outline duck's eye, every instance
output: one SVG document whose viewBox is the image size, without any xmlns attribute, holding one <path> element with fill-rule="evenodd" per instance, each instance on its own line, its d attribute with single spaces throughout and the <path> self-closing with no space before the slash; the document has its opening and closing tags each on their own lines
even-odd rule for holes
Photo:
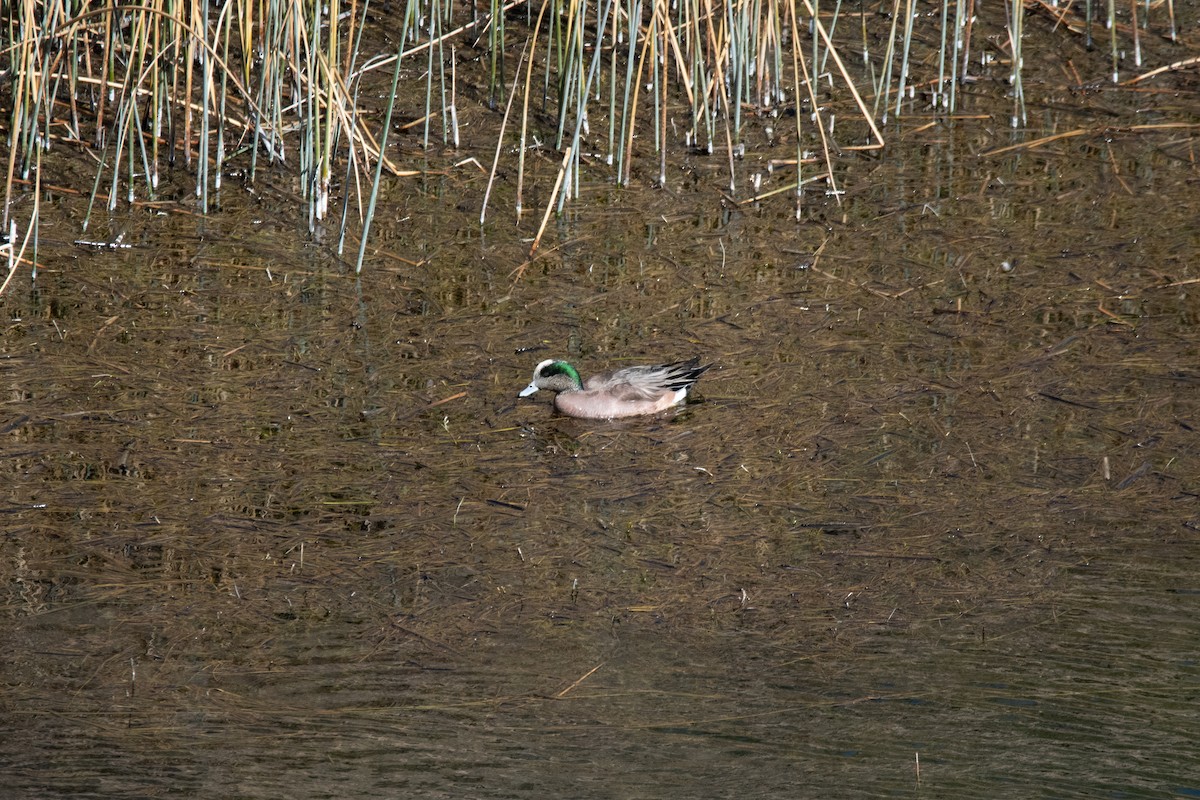
<svg viewBox="0 0 1200 800">
<path fill-rule="evenodd" d="M 569 374 L 567 369 L 560 363 L 553 363 L 543 368 L 540 373 L 540 376 L 546 378 L 564 374 Z"/>
</svg>

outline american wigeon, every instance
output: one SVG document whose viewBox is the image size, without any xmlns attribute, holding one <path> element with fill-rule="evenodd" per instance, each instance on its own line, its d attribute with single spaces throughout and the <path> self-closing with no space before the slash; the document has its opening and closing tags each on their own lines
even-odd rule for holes
<svg viewBox="0 0 1200 800">
<path fill-rule="evenodd" d="M 684 401 L 688 390 L 711 365 L 700 366 L 696 357 L 689 360 L 653 366 L 636 366 L 590 377 L 584 382 L 575 368 L 565 361 L 550 359 L 540 362 L 535 369 L 531 382 L 518 396 L 525 397 L 543 389 L 555 392 L 554 405 L 559 411 L 570 416 L 594 419 L 607 419 L 656 413 Z"/>
</svg>

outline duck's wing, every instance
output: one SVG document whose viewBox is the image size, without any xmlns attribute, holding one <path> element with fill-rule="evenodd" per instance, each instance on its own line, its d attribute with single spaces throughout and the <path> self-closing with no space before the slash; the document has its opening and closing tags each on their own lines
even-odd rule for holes
<svg viewBox="0 0 1200 800">
<path fill-rule="evenodd" d="M 631 383 L 625 383 L 610 388 L 604 393 L 620 403 L 637 403 L 656 400 L 662 397 L 668 390 L 650 385 Z"/>
<path fill-rule="evenodd" d="M 607 395 L 614 400 L 622 402 L 632 402 L 650 400 L 662 395 L 666 388 L 657 372 L 661 368 L 653 366 L 636 366 L 621 369 L 614 372 L 593 376 L 585 382 L 585 391 Z"/>
<path fill-rule="evenodd" d="M 689 388 L 710 365 L 700 366 L 698 356 L 689 360 L 659 365 L 629 367 L 610 373 L 591 377 L 585 383 L 585 389 L 589 391 L 606 392 L 627 402 L 656 399 L 667 393 Z"/>
</svg>

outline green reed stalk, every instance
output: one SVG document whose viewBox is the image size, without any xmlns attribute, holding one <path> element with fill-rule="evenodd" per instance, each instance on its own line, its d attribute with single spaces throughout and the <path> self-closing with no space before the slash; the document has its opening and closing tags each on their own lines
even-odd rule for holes
<svg viewBox="0 0 1200 800">
<path fill-rule="evenodd" d="M 654 16 L 656 21 L 661 20 L 659 27 L 662 32 L 657 35 L 653 32 L 657 41 L 661 36 L 661 55 L 659 60 L 660 72 L 655 72 L 660 76 L 656 83 L 656 103 L 659 114 L 659 123 L 656 127 L 656 144 L 659 156 L 659 171 L 657 185 L 664 188 L 667 184 L 668 116 L 667 92 L 669 88 L 668 72 L 670 47 L 668 38 L 670 34 L 669 12 L 665 3 L 657 6 L 661 13 Z"/>
<path fill-rule="evenodd" d="M 947 106 L 946 86 L 947 40 L 952 34 L 948 27 L 949 13 L 949 0 L 941 0 L 941 12 L 940 23 L 941 35 L 939 39 L 938 70 L 938 76 L 936 85 L 932 95 L 933 99 L 934 110 L 940 109 L 945 110 Z"/>
<path fill-rule="evenodd" d="M 821 41 L 816 23 L 819 19 L 820 9 L 820 0 L 812 0 L 811 17 L 812 22 L 810 31 L 812 39 L 812 52 L 810 60 L 814 66 L 824 62 L 820 52 L 820 45 Z M 864 29 L 864 54 L 866 53 L 865 42 L 865 26 Z M 799 40 L 797 40 L 795 46 L 799 46 Z"/>
<path fill-rule="evenodd" d="M 565 44 L 565 33 L 562 26 L 561 0 L 554 0 L 554 9 L 550 19 L 550 32 L 548 36 L 548 56 L 546 62 L 546 68 L 543 74 L 542 107 L 544 111 L 547 98 L 551 95 L 550 89 L 553 75 L 558 75 L 560 81 L 564 73 L 566 60 L 564 56 Z M 543 0 L 545 9 L 545 4 L 552 0 Z M 560 85 L 560 99 L 562 94 Z"/>
<path fill-rule="evenodd" d="M 729 84 L 727 77 L 727 59 L 721 57 L 728 47 L 728 38 L 732 32 L 726 29 L 718 32 L 712 21 L 717 18 L 711 10 L 707 17 L 707 37 L 708 45 L 705 78 L 711 96 L 708 109 L 709 113 L 709 131 L 708 150 L 710 154 L 715 152 L 715 142 L 718 132 L 718 115 L 727 115 L 726 88 Z"/>
<path fill-rule="evenodd" d="M 564 68 L 560 71 L 559 90 L 559 109 L 555 148 L 561 149 L 564 142 L 568 117 L 572 108 L 578 109 L 578 87 L 580 83 L 579 76 L 582 70 L 583 38 L 583 7 L 582 0 L 570 0 L 567 29 L 564 35 Z"/>
<path fill-rule="evenodd" d="M 434 71 L 434 51 L 432 44 L 437 38 L 440 28 L 440 16 L 437 12 L 439 0 L 432 0 L 432 6 L 429 17 L 428 35 L 431 46 L 427 48 L 427 53 L 425 99 L 425 114 L 423 122 L 423 148 L 428 150 L 430 146 L 429 136 L 430 126 L 430 120 L 432 116 L 432 87 Z"/>
<path fill-rule="evenodd" d="M 131 129 L 131 143 L 136 144 L 147 189 L 147 195 L 152 200 L 155 195 L 155 188 L 153 182 L 153 171 L 150 165 L 150 157 L 146 145 L 146 136 L 141 133 L 144 129 L 142 122 L 142 114 L 137 103 L 133 102 L 131 106 L 133 117 Z M 133 172 L 133 147 L 130 151 L 130 176 L 128 188 L 128 200 L 131 204 L 135 198 L 134 192 L 135 180 Z"/>
<path fill-rule="evenodd" d="M 532 72 L 535 59 L 534 54 L 536 50 L 536 37 L 531 37 L 531 50 L 526 69 L 526 74 L 522 92 L 522 100 L 521 123 L 518 139 L 518 153 L 517 176 L 514 203 L 514 208 L 516 223 L 520 222 L 523 210 L 525 166 L 529 116 L 529 101 L 532 88 Z M 541 16 L 549 5 L 549 0 L 543 0 L 538 19 L 540 27 Z"/>
<path fill-rule="evenodd" d="M 1110 48 L 1112 60 L 1112 72 L 1111 79 L 1114 84 L 1119 83 L 1119 53 L 1117 39 L 1117 27 L 1115 5 L 1115 0 L 1108 0 L 1107 5 L 1107 23 L 1110 36 Z"/>
<path fill-rule="evenodd" d="M 900 0 L 893 0 L 891 15 L 891 26 L 883 59 L 883 70 L 879 84 L 875 86 L 876 100 L 873 110 L 873 117 L 881 117 L 886 123 L 887 115 L 887 109 L 890 103 L 891 80 L 895 50 L 895 44 L 900 11 Z M 884 109 L 881 115 L 880 108 Z"/>
<path fill-rule="evenodd" d="M 865 104 L 854 85 L 850 80 L 844 63 L 818 18 L 813 17 L 814 22 L 817 26 L 828 53 L 833 59 L 838 71 L 852 96 L 863 120 L 869 127 L 877 147 L 884 147 L 884 140 Z M 831 192 L 840 205 L 840 191 L 837 187 L 833 168 L 830 144 L 827 137 L 833 128 L 831 120 L 828 131 L 820 119 L 820 107 L 815 93 L 814 76 L 810 74 L 807 65 L 801 60 L 800 64 L 804 72 L 805 85 L 807 86 L 817 128 L 822 144 L 823 152 L 828 171 L 827 177 Z"/>
<path fill-rule="evenodd" d="M 196 141 L 196 156 L 202 158 L 204 152 L 199 149 L 199 142 L 196 129 L 196 112 L 191 101 L 196 91 L 196 78 L 195 65 L 198 59 L 203 58 L 204 43 L 201 37 L 205 22 L 201 3 L 194 3 L 191 7 L 191 30 L 185 34 L 187 49 L 185 56 L 185 81 L 183 89 L 183 100 L 186 111 L 184 125 L 185 164 L 191 166 L 193 155 L 193 141 Z M 204 109 L 202 105 L 199 112 L 204 115 Z M 204 80 L 202 71 L 200 80 Z M 199 168 L 197 171 L 199 181 Z"/>
<path fill-rule="evenodd" d="M 521 66 L 530 45 L 531 38 L 527 38 L 524 45 L 515 70 L 516 75 L 512 89 L 509 93 L 497 140 L 492 163 L 482 202 L 479 221 L 482 226 L 486 221 L 486 216 L 489 200 L 498 168 L 504 140 L 504 134 L 507 128 L 512 107 L 519 88 L 516 82 L 520 80 Z"/>
<path fill-rule="evenodd" d="M 67 46 L 63 48 L 63 59 L 66 66 L 64 82 L 69 112 L 66 123 L 70 137 L 82 142 L 82 127 L 77 100 L 78 88 L 81 84 L 79 71 L 81 62 L 80 55 L 80 44 L 82 36 L 70 36 Z M 52 29 L 58 29 L 58 20 Z M 58 96 L 57 88 L 52 96 Z"/>
<path fill-rule="evenodd" d="M 229 69 L 221 69 L 221 82 L 218 97 L 219 109 L 216 142 L 214 177 L 214 191 L 220 191 L 225 158 L 225 134 L 228 117 L 228 106 L 227 108 Z M 222 48 L 222 59 L 226 65 L 230 64 L 229 51 L 229 46 L 232 39 L 232 14 L 224 14 L 225 34 L 219 43 Z"/>
<path fill-rule="evenodd" d="M 169 73 L 163 83 L 163 97 L 169 122 L 166 133 L 169 164 L 174 164 L 180 157 L 180 150 L 184 138 L 182 118 L 190 104 L 184 101 L 182 110 L 175 107 L 176 99 L 180 97 L 179 85 L 180 73 L 178 66 L 183 55 L 186 34 L 180 15 L 181 11 L 175 0 L 168 0 L 167 5 L 168 17 L 162 21 L 164 37 L 168 43 L 168 56 L 162 68 Z"/>
<path fill-rule="evenodd" d="M 451 71 L 449 115 L 449 123 L 451 131 L 451 146 L 458 150 L 460 143 L 460 135 L 458 123 L 457 100 L 457 76 L 456 67 L 457 61 L 455 49 L 452 46 L 450 59 Z"/>
<path fill-rule="evenodd" d="M 212 32 L 213 38 L 211 44 L 207 40 L 208 30 L 206 18 L 203 25 L 197 28 L 198 35 L 204 38 L 200 51 L 203 59 L 202 65 L 200 94 L 201 116 L 201 132 L 197 149 L 197 189 L 200 200 L 201 213 L 207 214 L 210 206 L 210 185 L 212 181 L 212 162 L 209 154 L 215 152 L 214 143 L 217 134 L 214 130 L 214 125 L 218 130 L 222 124 L 221 120 L 214 117 L 217 106 L 216 87 L 216 74 L 217 66 L 215 55 L 220 26 L 220 19 Z"/>
<path fill-rule="evenodd" d="M 360 189 L 358 178 L 358 166 L 352 141 L 347 150 L 346 162 L 344 166 L 342 198 L 340 216 L 339 233 L 337 241 L 336 250 L 339 256 L 343 255 L 348 231 L 348 225 L 351 195 L 350 187 L 355 185 L 356 191 Z M 356 126 L 359 110 L 356 91 L 350 113 L 352 127 Z"/>
<path fill-rule="evenodd" d="M 955 19 L 952 40 L 951 76 L 948 112 L 951 116 L 955 113 L 957 106 L 957 87 L 959 83 L 959 75 L 960 63 L 966 64 L 962 57 L 963 42 L 965 23 L 965 0 L 955 0 Z"/>
<path fill-rule="evenodd" d="M 388 136 L 390 130 L 404 47 L 405 43 L 401 42 L 397 52 L 388 103 L 385 113 L 383 127 L 380 135 L 379 154 L 376 164 L 370 197 L 363 227 L 355 270 L 357 275 L 361 273 L 370 229 L 374 217 L 385 158 Z"/>
<path fill-rule="evenodd" d="M 162 76 L 163 65 L 159 62 L 153 65 L 149 72 L 150 87 L 147 102 L 150 109 L 152 125 L 150 133 L 150 149 L 148 173 L 152 193 L 157 189 L 159 182 L 159 143 L 162 133 L 162 115 L 168 112 L 169 106 L 163 102 L 162 91 L 163 87 Z M 155 54 L 162 53 L 161 42 L 162 23 L 160 15 L 148 15 L 150 51 Z M 154 9 L 161 11 L 161 5 L 155 4 Z"/>
<path fill-rule="evenodd" d="M 961 62 L 960 73 L 963 78 L 969 75 L 969 69 L 971 45 L 971 40 L 975 10 L 975 0 L 958 0 L 966 3 L 966 8 L 963 14 L 962 25 L 960 31 L 958 43 Z"/>
<path fill-rule="evenodd" d="M 689 118 L 688 126 L 684 131 L 684 147 L 693 148 L 700 126 L 700 90 L 697 82 L 700 66 L 700 59 L 698 55 L 700 35 L 698 13 L 698 0 L 682 0 L 678 7 L 678 15 L 674 26 L 679 35 L 683 61 L 679 68 L 678 78 L 687 97 Z"/>
<path fill-rule="evenodd" d="M 98 147 L 105 146 L 106 119 L 108 110 L 109 87 L 112 83 L 116 72 L 115 59 L 115 49 L 113 45 L 113 14 L 108 14 L 104 16 L 105 26 L 102 41 L 102 51 L 103 77 L 98 94 L 97 118 L 94 143 Z"/>
<path fill-rule="evenodd" d="M 527 138 L 530 96 L 533 84 L 533 69 L 535 58 L 537 39 L 533 37 L 530 43 L 530 52 L 527 62 L 523 93 L 520 136 L 518 142 L 518 158 L 517 181 L 515 200 L 515 212 L 517 221 L 520 221 L 523 208 L 524 169 L 527 146 Z M 543 0 L 533 30 L 540 30 L 544 15 L 550 7 L 551 0 Z"/>
<path fill-rule="evenodd" d="M 864 65 L 870 65 L 870 53 L 868 43 L 867 12 L 865 4 L 866 0 L 859 0 L 860 36 L 861 34 L 861 54 Z M 818 62 L 823 64 L 826 62 Z M 814 29 L 814 36 L 816 34 Z"/>
<path fill-rule="evenodd" d="M 35 34 L 31 23 L 18 32 L 20 44 L 15 54 L 16 71 L 13 89 L 14 96 L 12 117 L 6 198 L 3 228 L 7 230 L 9 226 L 13 182 L 19 157 L 21 176 L 28 176 L 37 148 L 38 119 L 43 110 L 42 72 L 35 53 Z M 26 20 L 32 22 L 32 16 Z"/>
<path fill-rule="evenodd" d="M 1130 13 L 1134 55 L 1134 63 L 1135 67 L 1141 67 L 1142 63 L 1139 32 L 1138 27 L 1137 0 L 1130 0 Z"/>
<path fill-rule="evenodd" d="M 133 82 L 133 70 L 128 70 L 120 86 L 120 92 L 115 94 L 114 122 L 112 136 L 106 138 L 106 142 L 111 141 L 114 152 L 112 167 L 112 175 L 107 204 L 109 211 L 114 210 L 117 206 L 119 195 L 120 170 L 127 150 L 130 155 L 129 166 L 129 181 L 135 180 L 132 158 L 134 144 L 130 121 L 132 116 L 131 102 L 129 88 Z M 113 95 L 113 87 L 117 84 L 113 82 L 103 87 L 103 96 Z M 119 43 L 110 43 L 110 52 L 115 53 L 120 47 Z"/>
<path fill-rule="evenodd" d="M 259 13 L 260 9 L 258 3 L 253 0 L 236 0 L 236 11 L 230 16 L 236 18 L 237 28 L 237 39 L 242 57 L 241 62 L 241 76 L 242 84 L 247 87 L 252 85 L 252 72 L 254 64 L 254 30 L 261 25 L 255 21 L 261 19 Z M 228 53 L 228 41 L 224 50 Z M 231 63 L 226 57 L 226 64 Z"/>
<path fill-rule="evenodd" d="M 262 60 L 259 69 L 259 77 L 255 99 L 259 109 L 269 108 L 268 94 L 274 95 L 275 59 L 272 54 L 279 51 L 271 46 L 276 39 L 277 23 L 276 12 L 277 8 L 276 0 L 270 0 L 261 17 L 261 24 L 263 40 Z M 251 112 L 249 119 L 252 126 L 250 152 L 249 178 L 252 183 L 257 173 L 258 150 L 264 143 L 264 126 L 268 122 L 257 112 Z M 249 78 L 246 85 L 251 85 Z"/>
<path fill-rule="evenodd" d="M 755 0 L 754 27 L 754 47 L 752 54 L 751 69 L 754 103 L 760 109 L 770 106 L 771 87 L 775 76 L 774 64 L 772 56 L 775 34 L 773 25 L 771 4 L 769 0 Z"/>
<path fill-rule="evenodd" d="M 1014 109 L 1010 125 L 1015 128 L 1025 125 L 1026 117 L 1022 78 L 1023 56 L 1023 25 L 1024 9 L 1022 0 L 1011 0 L 1010 11 L 1011 16 L 1009 28 L 1011 40 L 1012 65 L 1011 63 L 1010 82 L 1013 89 Z"/>
<path fill-rule="evenodd" d="M 326 57 L 323 65 L 315 58 L 319 80 L 308 89 L 319 97 L 324 97 L 324 108 L 323 139 L 321 143 L 318 218 L 324 218 L 328 212 L 332 178 L 334 151 L 338 141 L 340 126 L 335 123 L 335 114 L 342 110 L 339 106 L 344 96 L 341 90 L 341 77 L 338 71 L 338 65 L 341 60 L 340 51 L 341 33 L 340 28 L 341 6 L 339 0 L 328 0 L 328 29 L 326 33 Z M 320 20 L 321 12 L 318 6 L 312 10 L 314 17 Z"/>
<path fill-rule="evenodd" d="M 660 80 L 660 71 L 657 66 L 661 63 L 665 64 L 665 48 L 660 40 L 659 31 L 659 17 L 658 12 L 660 5 L 659 0 L 654 0 L 652 7 L 649 25 L 645 33 L 650 43 L 650 61 L 651 67 L 650 74 L 652 113 L 652 127 L 654 135 L 654 152 L 658 154 L 665 151 L 665 131 L 660 130 L 658 123 L 662 110 L 665 106 L 664 88 L 664 82 Z"/>
<path fill-rule="evenodd" d="M 5 184 L 5 200 L 0 222 L 0 229 L 8 233 L 10 268 L 9 280 L 15 266 L 12 256 L 16 241 L 15 226 L 12 216 L 14 182 L 18 159 L 28 161 L 30 151 L 25 143 L 31 110 L 38 105 L 31 97 L 30 83 L 33 79 L 33 44 L 35 40 L 32 29 L 36 17 L 33 11 L 32 0 L 26 0 L 24 8 L 25 12 L 18 20 L 8 19 L 8 39 L 17 43 L 12 56 L 16 69 L 13 86 L 13 103 Z"/>
<path fill-rule="evenodd" d="M 813 61 L 814 79 L 819 79 L 819 75 L 823 75 L 828 71 L 829 50 L 827 49 L 820 61 Z M 842 0 L 836 0 L 833 15 L 828 30 L 829 34 L 832 36 L 835 30 L 840 17 L 840 13 L 842 5 Z"/>
<path fill-rule="evenodd" d="M 446 37 L 439 32 L 437 40 L 440 101 L 440 110 L 439 114 L 442 128 L 442 143 L 446 145 L 450 141 L 449 128 L 450 113 L 448 106 L 450 102 L 449 98 L 451 91 L 447 84 L 445 49 L 445 43 Z M 451 6 L 447 1 L 446 6 Z"/>
<path fill-rule="evenodd" d="M 801 86 L 807 86 L 812 97 L 812 86 L 806 69 L 803 81 L 801 77 L 801 56 L 799 25 L 795 6 L 789 2 L 786 7 L 793 45 L 791 48 L 793 96 L 797 110 L 795 117 L 796 147 L 796 162 L 797 178 L 795 191 L 796 197 L 795 217 L 798 222 L 802 218 L 803 202 L 803 140 L 802 115 L 799 111 Z M 814 113 L 818 113 L 814 103 Z"/>
<path fill-rule="evenodd" d="M 629 154 L 627 143 L 631 144 L 633 115 L 632 98 L 635 91 L 634 72 L 637 48 L 637 27 L 642 11 L 641 0 L 626 0 L 626 17 L 628 28 L 625 78 L 623 87 L 621 115 L 621 136 L 617 146 L 617 183 L 624 184 L 623 176 L 626 175 L 627 159 Z"/>
<path fill-rule="evenodd" d="M 141 140 L 139 132 L 137 103 L 129 99 L 127 109 L 122 113 L 125 123 L 127 141 L 125 146 L 127 161 L 126 198 L 128 203 L 132 204 L 136 198 L 135 189 L 137 178 L 135 163 L 135 155 Z M 116 208 L 116 203 L 114 199 L 110 203 L 110 208 Z"/>
<path fill-rule="evenodd" d="M 729 49 L 729 68 L 732 74 L 732 89 L 726 116 L 732 109 L 734 141 L 740 141 L 741 111 L 745 81 L 745 73 L 749 59 L 747 52 L 749 48 L 749 23 L 746 2 L 728 2 L 727 7 L 727 23 L 730 32 Z"/>
<path fill-rule="evenodd" d="M 569 161 L 563 183 L 569 188 L 559 195 L 557 213 L 561 214 L 569 190 L 571 197 L 577 197 L 579 193 L 578 177 L 579 171 L 579 153 L 582 132 L 586 123 L 586 109 L 585 102 L 597 77 L 603 49 L 596 46 L 585 82 L 581 83 L 578 90 L 579 101 L 576 107 L 576 117 L 570 150 L 572 157 Z M 608 16 L 612 8 L 613 0 L 603 0 L 601 8 L 601 17 L 596 29 L 602 32 L 607 25 Z M 583 65 L 582 36 L 580 36 L 580 65 Z"/>
<path fill-rule="evenodd" d="M 89 227 L 92 212 L 99 194 L 99 190 L 103 176 L 103 171 L 107 154 L 107 150 L 102 151 L 96 171 L 92 189 L 89 195 L 89 201 L 81 225 L 81 229 L 86 232 Z"/>
<path fill-rule="evenodd" d="M 17 229 L 15 220 L 8 221 L 3 228 L 8 233 L 8 268 L 6 277 L 0 287 L 0 297 L 5 292 L 15 275 L 18 267 L 23 262 L 26 249 L 32 246 L 31 263 L 31 281 L 37 281 L 38 248 L 40 239 L 40 209 L 42 165 L 41 160 L 41 149 L 34 153 L 34 190 L 30 221 L 21 240 L 20 251 L 17 250 Z M 10 204 L 6 203 L 6 213 Z"/>
<path fill-rule="evenodd" d="M 119 172 L 121 161 L 123 138 L 115 133 L 107 138 L 109 142 L 105 147 L 105 154 L 111 148 L 115 151 L 111 165 L 112 175 L 105 206 L 110 212 L 116 208 L 117 199 L 119 188 Z M 120 130 L 119 126 L 116 130 Z"/>
<path fill-rule="evenodd" d="M 357 0 L 353 0 L 352 6 L 356 10 L 356 14 L 352 14 L 351 22 L 347 29 L 354 32 L 354 43 L 347 54 L 346 63 L 342 69 L 345 76 L 354 76 L 361 52 L 364 34 L 367 28 L 366 18 L 370 8 L 370 0 L 365 0 L 359 12 Z"/>
<path fill-rule="evenodd" d="M 641 78 L 645 65 L 650 44 L 649 40 L 643 37 L 641 46 L 637 53 L 636 64 L 633 68 L 632 92 L 628 105 L 628 116 L 623 121 L 625 129 L 623 136 L 622 148 L 625 154 L 623 159 L 622 168 L 617 177 L 617 184 L 622 185 L 629 185 L 631 180 L 632 158 L 632 148 L 634 133 L 636 129 L 636 119 L 641 86 Z"/>
<path fill-rule="evenodd" d="M 614 164 L 616 143 L 616 124 L 617 52 L 619 37 L 620 14 L 614 14 L 610 23 L 609 36 L 612 48 L 609 60 L 608 93 L 608 130 L 606 162 L 610 167 Z"/>
<path fill-rule="evenodd" d="M 697 72 L 694 82 L 697 87 L 697 94 L 702 97 L 702 111 L 705 134 L 704 152 L 711 154 L 715 151 L 716 119 L 719 107 L 717 103 L 717 85 L 722 79 L 719 53 L 723 48 L 717 37 L 717 32 L 713 24 L 714 14 L 712 7 L 712 0 L 705 0 L 704 20 L 705 29 L 697 44 L 696 58 Z M 695 144 L 699 148 L 699 135 L 696 131 Z"/>
<path fill-rule="evenodd" d="M 319 96 L 315 88 L 319 81 L 317 60 L 311 56 L 302 59 L 300 72 L 303 76 L 303 88 L 296 87 L 300 94 L 308 123 L 308 127 L 302 140 L 303 156 L 302 180 L 303 196 L 307 202 L 309 232 L 314 232 L 319 218 L 317 192 L 321 167 L 320 159 L 323 119 Z M 319 15 L 309 15 L 306 33 L 307 41 L 297 43 L 297 49 L 290 55 L 295 59 L 320 51 L 322 44 L 322 28 Z"/>
<path fill-rule="evenodd" d="M 489 103 L 493 109 L 505 101 L 503 95 L 505 82 L 504 67 L 505 38 L 505 19 L 502 0 L 491 0 L 491 24 L 489 30 L 490 67 L 489 94 Z"/>
<path fill-rule="evenodd" d="M 785 103 L 784 88 L 786 71 L 784 65 L 784 57 L 786 45 L 783 24 L 783 9 L 778 0 L 771 0 L 772 48 L 772 61 L 774 73 L 773 86 L 773 95 L 770 105 L 777 107 Z M 835 8 L 840 10 L 841 0 L 837 1 Z M 835 23 L 838 15 L 835 10 Z"/>
<path fill-rule="evenodd" d="M 909 71 L 909 62 L 913 33 L 913 23 L 915 12 L 913 0 L 906 0 L 904 33 L 900 73 L 898 82 L 896 103 L 894 112 L 897 118 L 900 116 L 902 104 L 907 86 L 907 82 Z"/>
</svg>

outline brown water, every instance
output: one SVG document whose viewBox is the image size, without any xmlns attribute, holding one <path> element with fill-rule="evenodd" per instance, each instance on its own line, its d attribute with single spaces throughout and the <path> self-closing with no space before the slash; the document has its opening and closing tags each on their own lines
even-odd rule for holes
<svg viewBox="0 0 1200 800">
<path fill-rule="evenodd" d="M 0 351 L 4 606 L 0 755 L 8 797 L 377 797 L 1198 797 L 1195 733 L 1200 687 L 1200 319 L 1196 168 L 1170 134 L 1081 137 L 989 157 L 977 153 L 1004 142 L 978 121 L 928 129 L 912 118 L 889 131 L 889 150 L 847 166 L 842 204 L 813 196 L 799 225 L 788 200 L 721 209 L 722 160 L 691 157 L 666 191 L 614 190 L 596 178 L 518 280 L 532 223 L 475 222 L 484 178 L 469 170 L 394 185 L 363 277 L 352 276 L 282 197 L 258 201 L 228 186 L 213 217 L 134 210 L 112 217 L 87 239 L 126 238 L 129 250 L 77 246 L 80 201 L 63 195 L 45 211 L 41 273 L 5 294 Z M 714 364 L 686 409 L 665 416 L 602 424 L 557 417 L 544 396 L 516 399 L 538 360 L 563 355 L 588 371 L 697 354 Z M 1073 126 L 1070 113 L 1046 111 L 1040 133 Z"/>
</svg>

